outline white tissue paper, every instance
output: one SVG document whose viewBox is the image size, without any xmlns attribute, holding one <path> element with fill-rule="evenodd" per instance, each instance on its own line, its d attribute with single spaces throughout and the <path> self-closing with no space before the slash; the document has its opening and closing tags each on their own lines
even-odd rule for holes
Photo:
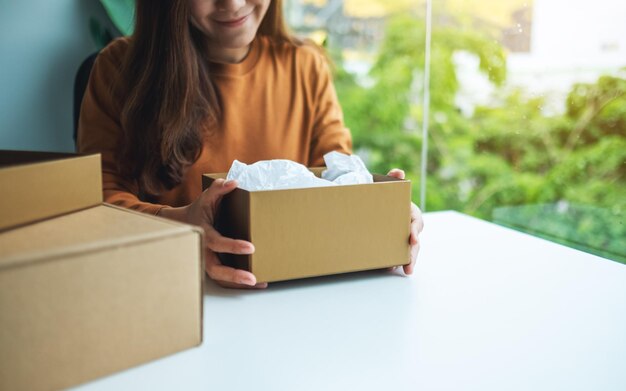
<svg viewBox="0 0 626 391">
<path fill-rule="evenodd" d="M 280 159 L 260 161 L 250 165 L 235 160 L 232 165 L 227 175 L 227 180 L 237 180 L 239 188 L 249 191 L 303 188 L 331 186 L 339 185 L 372 183 L 373 179 L 361 159 L 355 155 L 350 156 L 337 152 L 330 152 L 323 156 L 328 169 L 322 173 L 322 178 L 317 177 L 303 165 L 289 160 Z"/>
<path fill-rule="evenodd" d="M 373 178 L 367 169 L 364 163 L 358 155 L 347 155 L 334 151 L 324 154 L 324 158 L 327 169 L 322 172 L 322 178 L 333 182 L 339 185 L 352 184 L 360 184 L 373 183 Z"/>
<path fill-rule="evenodd" d="M 333 186 L 336 184 L 317 177 L 303 165 L 289 160 L 277 159 L 273 160 L 260 161 L 250 165 L 235 160 L 232 165 L 227 175 L 227 180 L 237 180 L 239 188 L 250 191 L 261 190 L 271 190 L 301 188 L 329 186 Z"/>
</svg>

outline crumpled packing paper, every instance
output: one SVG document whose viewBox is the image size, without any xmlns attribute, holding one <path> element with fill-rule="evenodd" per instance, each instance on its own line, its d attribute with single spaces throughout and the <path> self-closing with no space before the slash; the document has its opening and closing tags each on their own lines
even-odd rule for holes
<svg viewBox="0 0 626 391">
<path fill-rule="evenodd" d="M 324 158 L 327 169 L 322 172 L 322 178 L 333 182 L 339 185 L 350 184 L 364 184 L 373 182 L 373 178 L 367 169 L 364 163 L 358 155 L 348 155 L 333 151 L 324 155 Z"/>
<path fill-rule="evenodd" d="M 261 190 L 271 190 L 318 187 L 354 184 L 372 183 L 373 179 L 361 159 L 355 155 L 347 155 L 334 151 L 327 153 L 324 157 L 327 169 L 322 174 L 322 178 L 317 177 L 303 165 L 289 160 L 280 159 L 260 161 L 250 165 L 235 160 L 232 165 L 227 175 L 227 180 L 237 180 L 239 188 L 250 191 Z"/>
<path fill-rule="evenodd" d="M 250 165 L 235 160 L 230 169 L 227 176 L 227 180 L 237 180 L 238 187 L 249 191 L 260 190 L 270 190 L 300 188 L 330 186 L 334 186 L 334 183 L 317 177 L 303 165 L 289 160 L 279 159 L 271 160 L 260 161 Z"/>
</svg>

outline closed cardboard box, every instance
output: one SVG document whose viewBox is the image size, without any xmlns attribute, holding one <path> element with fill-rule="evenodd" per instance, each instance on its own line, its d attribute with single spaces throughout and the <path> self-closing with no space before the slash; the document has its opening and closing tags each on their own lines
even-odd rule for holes
<svg viewBox="0 0 626 391">
<path fill-rule="evenodd" d="M 81 155 L 61 153 L 0 150 L 0 230 L 99 205 L 102 201 L 101 159 L 99 154 L 91 155 Z"/>
<path fill-rule="evenodd" d="M 106 204 L 45 221 L 6 231 L 0 234 L 0 390 L 30 390 L 57 389 L 74 385 L 200 344 L 202 339 L 202 290 L 203 270 L 200 231 L 193 227 L 111 206 Z"/>
<path fill-rule="evenodd" d="M 217 219 L 217 229 L 225 236 L 251 241 L 255 246 L 255 253 L 251 255 L 221 254 L 222 261 L 226 264 L 252 272 L 259 282 L 269 282 L 397 266 L 409 263 L 409 249 L 411 185 L 408 181 L 381 175 L 374 175 L 375 183 L 369 184 L 281 190 L 251 191 L 236 189 L 222 199 Z M 224 173 L 203 175 L 203 187 L 207 188 L 216 178 L 226 178 Z M 323 169 L 311 168 L 318 177 Z"/>
</svg>

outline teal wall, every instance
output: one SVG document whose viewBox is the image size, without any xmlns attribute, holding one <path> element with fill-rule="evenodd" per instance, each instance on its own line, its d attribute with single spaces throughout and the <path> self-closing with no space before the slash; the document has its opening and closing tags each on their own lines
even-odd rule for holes
<svg viewBox="0 0 626 391">
<path fill-rule="evenodd" d="M 0 149 L 21 149 L 55 151 L 74 151 L 72 110 L 73 100 L 73 83 L 76 72 L 83 59 L 96 50 L 90 36 L 88 27 L 89 17 L 93 16 L 103 22 L 107 20 L 104 11 L 97 0 L 0 0 Z"/>
</svg>

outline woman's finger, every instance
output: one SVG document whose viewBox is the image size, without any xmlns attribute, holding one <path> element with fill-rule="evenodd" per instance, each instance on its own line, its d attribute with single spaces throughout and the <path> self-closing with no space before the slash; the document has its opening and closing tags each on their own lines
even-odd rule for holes
<svg viewBox="0 0 626 391">
<path fill-rule="evenodd" d="M 418 222 L 414 220 L 411 224 L 410 234 L 409 243 L 412 246 L 417 244 L 419 239 Z"/>
<path fill-rule="evenodd" d="M 214 212 L 219 204 L 223 196 L 237 188 L 238 184 L 235 180 L 231 180 L 227 181 L 221 178 L 216 180 L 201 194 L 204 198 L 204 202 L 209 204 Z"/>
<path fill-rule="evenodd" d="M 400 179 L 404 179 L 405 177 L 405 172 L 402 170 L 397 168 L 393 168 L 395 169 L 390 170 L 388 174 L 386 175 Z"/>
<path fill-rule="evenodd" d="M 196 200 L 186 208 L 185 217 L 182 221 L 191 224 L 203 227 L 206 231 L 207 226 L 213 226 L 215 219 L 217 208 L 223 196 L 228 193 L 237 188 L 237 181 L 226 181 L 223 179 L 216 179 L 208 189 L 204 190 Z"/>
<path fill-rule="evenodd" d="M 256 277 L 251 273 L 247 271 L 226 266 L 221 264 L 216 254 L 210 251 L 207 251 L 205 264 L 207 273 L 211 279 L 225 283 L 242 285 L 250 287 L 255 287 L 257 284 Z"/>
<path fill-rule="evenodd" d="M 421 233 L 424 227 L 424 224 L 422 215 L 421 211 L 417 205 L 413 203 L 411 203 L 411 224 L 416 223 L 417 233 Z"/>
<path fill-rule="evenodd" d="M 406 265 L 403 266 L 404 272 L 407 276 L 413 273 L 414 268 L 417 258 L 417 254 L 418 256 L 420 246 L 418 241 L 416 244 L 411 246 L 410 253 L 410 263 Z"/>
<path fill-rule="evenodd" d="M 207 247 L 211 250 L 218 253 L 243 254 L 245 255 L 254 253 L 255 249 L 254 245 L 248 241 L 230 238 L 222 236 L 220 233 L 211 226 L 204 226 L 205 234 L 205 242 Z"/>
</svg>

